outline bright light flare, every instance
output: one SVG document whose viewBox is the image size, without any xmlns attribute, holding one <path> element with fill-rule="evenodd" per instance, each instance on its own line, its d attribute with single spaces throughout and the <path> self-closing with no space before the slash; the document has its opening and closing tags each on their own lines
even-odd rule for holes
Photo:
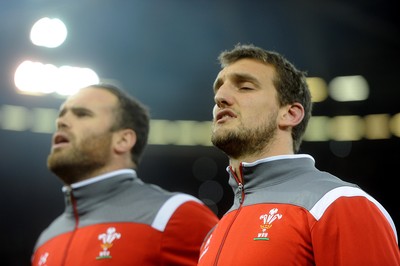
<svg viewBox="0 0 400 266">
<path fill-rule="evenodd" d="M 61 20 L 57 18 L 52 18 L 45 17 L 38 20 L 32 27 L 30 34 L 30 38 L 33 44 L 49 48 L 54 48 L 60 46 L 66 40 L 68 32 L 66 26 Z"/>
<path fill-rule="evenodd" d="M 100 79 L 93 69 L 79 67 L 65 66 L 57 67 L 51 64 L 44 64 L 39 62 L 23 61 L 17 68 L 14 75 L 14 82 L 20 93 L 35 95 L 40 95 L 54 93 L 64 96 L 71 95 L 80 89 L 89 85 L 98 83 Z"/>
</svg>

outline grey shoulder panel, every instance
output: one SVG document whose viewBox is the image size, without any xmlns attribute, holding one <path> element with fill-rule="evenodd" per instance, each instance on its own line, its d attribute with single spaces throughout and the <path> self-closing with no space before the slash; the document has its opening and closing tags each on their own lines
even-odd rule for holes
<svg viewBox="0 0 400 266">
<path fill-rule="evenodd" d="M 256 203 L 265 202 L 290 204 L 302 207 L 310 211 L 318 201 L 327 193 L 335 188 L 344 186 L 351 187 L 358 187 L 357 185 L 346 182 L 328 173 L 316 170 L 314 171 L 308 171 L 299 175 L 294 178 L 289 179 L 285 182 L 279 183 L 263 188 L 257 189 L 246 195 L 245 205 L 251 205 Z"/>
</svg>

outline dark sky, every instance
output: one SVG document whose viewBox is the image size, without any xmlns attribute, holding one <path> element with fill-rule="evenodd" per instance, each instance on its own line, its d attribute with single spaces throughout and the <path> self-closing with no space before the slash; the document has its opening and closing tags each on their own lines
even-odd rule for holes
<svg viewBox="0 0 400 266">
<path fill-rule="evenodd" d="M 51 97 L 40 98 L 16 94 L 13 82 L 13 72 L 21 61 L 27 59 L 61 65 L 80 65 L 92 68 L 104 79 L 116 80 L 150 107 L 153 119 L 207 121 L 211 119 L 212 97 L 212 84 L 219 68 L 215 57 L 223 50 L 232 48 L 235 43 L 251 43 L 282 53 L 300 69 L 308 71 L 309 75 L 321 77 L 328 82 L 337 76 L 362 75 L 369 81 L 371 98 L 361 103 L 337 103 L 329 100 L 315 106 L 314 115 L 352 115 L 384 114 L 394 115 L 400 112 L 399 62 L 400 58 L 400 34 L 398 10 L 394 1 L 260 1 L 210 1 L 154 0 L 138 1 L 89 0 L 49 1 L 22 0 L 18 1 L 3 1 L 0 5 L 0 106 L 15 105 L 31 108 L 57 108 L 63 99 Z M 37 236 L 51 220 L 63 210 L 63 199 L 61 193 L 61 182 L 46 169 L 46 159 L 50 146 L 50 135 L 28 131 L 19 132 L 3 129 L 4 118 L 0 108 L 0 157 L 2 215 L 0 224 L 3 229 L 3 240 L 0 245 L 1 265 L 29 265 L 29 257 Z M 341 144 L 352 150 L 347 157 L 341 158 L 331 152 L 332 141 L 303 143 L 303 151 L 314 155 L 319 169 L 331 172 L 348 181 L 357 183 L 385 206 L 394 219 L 399 231 L 400 225 L 399 193 L 397 187 L 400 140 L 395 135 L 386 140 L 364 140 Z M 217 206 L 219 216 L 229 207 L 231 197 L 225 170 L 227 163 L 225 156 L 211 147 L 149 146 L 140 171 L 141 178 L 170 189 L 184 191 L 197 196 L 203 181 L 195 178 L 193 172 L 198 165 L 204 165 L 225 190 Z M 67 41 L 61 47 L 51 50 L 33 46 L 29 41 L 29 31 L 33 23 L 43 16 L 58 17 L 65 22 L 69 30 Z"/>
</svg>

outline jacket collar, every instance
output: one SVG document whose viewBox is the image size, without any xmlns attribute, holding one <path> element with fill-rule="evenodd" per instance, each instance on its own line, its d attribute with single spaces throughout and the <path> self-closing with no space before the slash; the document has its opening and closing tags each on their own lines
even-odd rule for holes
<svg viewBox="0 0 400 266">
<path fill-rule="evenodd" d="M 79 182 L 62 188 L 64 194 L 66 209 L 66 213 L 73 213 L 75 208 L 79 215 L 81 215 L 96 208 L 100 204 L 104 204 L 104 201 L 128 188 L 136 182 L 143 183 L 137 176 L 136 171 L 129 169 L 122 169 Z"/>
<path fill-rule="evenodd" d="M 246 192 L 247 193 L 254 189 L 257 189 L 273 185 L 284 181 L 296 175 L 302 168 L 307 169 L 313 168 L 315 164 L 315 161 L 313 157 L 307 154 L 296 154 L 292 155 L 283 155 L 264 158 L 251 163 L 243 162 L 241 164 L 240 171 L 242 171 L 243 181 L 243 186 Z M 229 174 L 229 183 L 236 194 L 239 185 L 237 181 L 236 175 L 228 165 L 227 170 Z"/>
</svg>

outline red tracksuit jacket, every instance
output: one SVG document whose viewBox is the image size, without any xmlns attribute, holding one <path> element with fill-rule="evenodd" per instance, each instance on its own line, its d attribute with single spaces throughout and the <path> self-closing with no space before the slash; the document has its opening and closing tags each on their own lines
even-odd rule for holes
<svg viewBox="0 0 400 266">
<path fill-rule="evenodd" d="M 310 265 L 329 266 L 400 266 L 400 256 L 396 229 L 391 217 L 379 203 L 357 186 L 343 181 L 328 173 L 317 170 L 314 165 L 314 159 L 307 155 L 274 156 L 252 163 L 242 163 L 241 169 L 244 182 L 240 182 L 234 172 L 228 168 L 230 185 L 234 188 L 235 197 L 233 206 L 223 217 L 201 248 L 198 266 L 248 266 L 259 265 L 288 266 L 293 265 L 306 266 Z"/>
<path fill-rule="evenodd" d="M 99 266 L 106 265 L 129 266 L 136 265 L 140 266 L 155 265 L 196 265 L 198 259 L 200 246 L 209 230 L 217 223 L 218 218 L 207 206 L 192 196 L 180 193 L 171 193 L 153 185 L 145 184 L 136 176 L 136 171 L 124 169 L 88 180 L 68 187 L 64 187 L 66 206 L 64 213 L 55 220 L 41 235 L 36 244 L 32 258 L 32 266 Z"/>
</svg>

